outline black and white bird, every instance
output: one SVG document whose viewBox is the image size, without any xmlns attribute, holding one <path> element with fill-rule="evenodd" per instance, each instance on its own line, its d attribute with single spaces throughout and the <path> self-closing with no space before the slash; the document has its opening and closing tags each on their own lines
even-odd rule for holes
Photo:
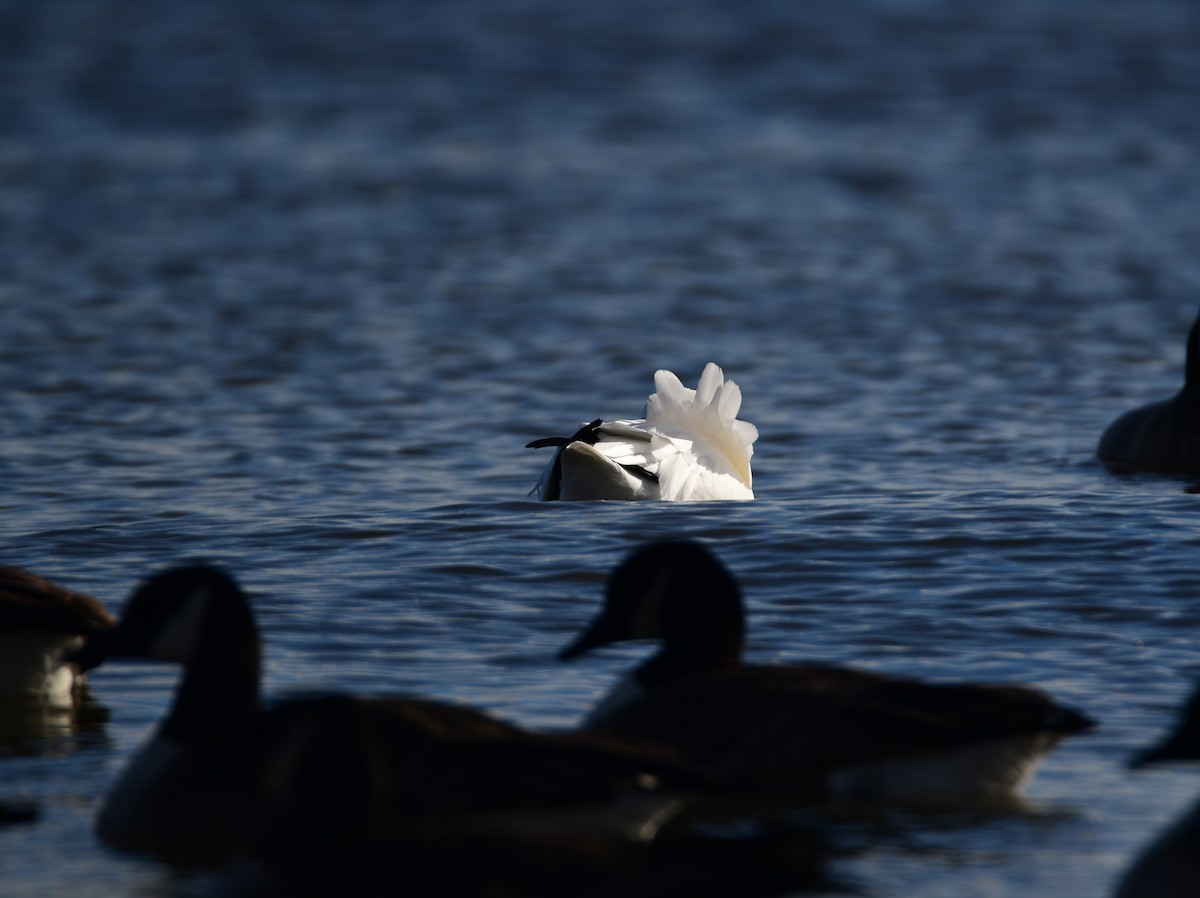
<svg viewBox="0 0 1200 898">
<path fill-rule="evenodd" d="M 585 719 L 585 730 L 651 740 L 673 747 L 724 785 L 754 790 L 786 790 L 818 797 L 844 796 L 913 805 L 946 806 L 1012 799 L 1031 776 L 1041 759 L 1063 736 L 1089 729 L 1093 721 L 1027 686 L 932 682 L 826 665 L 754 665 L 743 662 L 744 614 L 738 585 L 721 563 L 699 542 L 656 542 L 636 551 L 610 576 L 604 610 L 558 657 L 569 660 L 600 646 L 630 640 L 658 640 L 662 648 L 628 675 Z"/>
<path fill-rule="evenodd" d="M 643 419 L 592 420 L 569 437 L 553 437 L 531 441 L 526 448 L 555 447 L 555 452 L 533 491 L 543 500 L 635 500 L 658 499 L 673 501 L 742 500 L 754 499 L 750 461 L 758 434 L 754 425 L 737 419 L 742 400 L 740 388 L 732 380 L 726 381 L 720 367 L 710 362 L 704 369 L 695 390 L 685 387 L 674 373 L 662 369 L 655 373 L 656 392 L 650 395 Z"/>
<path fill-rule="evenodd" d="M 70 708 L 81 698 L 87 666 L 76 661 L 64 659 L 95 635 L 112 629 L 117 622 L 98 599 L 54 583 L 25 569 L 14 567 L 0 567 L 0 701 L 30 703 L 55 708 Z"/>
<path fill-rule="evenodd" d="M 1182 388 L 1171 398 L 1144 405 L 1124 413 L 1106 428 L 1099 441 L 1097 453 L 1101 460 L 1117 471 L 1145 471 L 1181 474 L 1200 474 L 1200 316 L 1190 330 L 1186 345 L 1185 378 Z"/>
</svg>

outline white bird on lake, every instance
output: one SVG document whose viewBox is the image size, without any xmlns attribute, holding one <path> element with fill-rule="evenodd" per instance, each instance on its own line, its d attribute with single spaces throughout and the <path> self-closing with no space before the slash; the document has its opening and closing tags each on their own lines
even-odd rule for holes
<svg viewBox="0 0 1200 898">
<path fill-rule="evenodd" d="M 711 361 L 705 366 L 695 390 L 685 387 L 674 373 L 661 369 L 655 373 L 656 392 L 649 396 L 644 419 L 595 420 L 584 425 L 572 436 L 539 439 L 527 444 L 527 448 L 558 447 L 533 491 L 543 500 L 629 500 L 660 499 L 672 501 L 742 500 L 754 499 L 750 461 L 758 432 L 754 425 L 736 418 L 741 406 L 741 390 L 732 380 L 726 381 L 721 368 Z"/>
</svg>

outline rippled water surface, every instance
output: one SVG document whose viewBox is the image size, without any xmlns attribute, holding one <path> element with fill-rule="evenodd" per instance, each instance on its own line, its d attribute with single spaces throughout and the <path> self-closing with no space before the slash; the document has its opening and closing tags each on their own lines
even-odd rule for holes
<svg viewBox="0 0 1200 898">
<path fill-rule="evenodd" d="M 835 868 L 869 896 L 1102 896 L 1139 846 L 1200 791 L 1187 771 L 1125 772 L 1124 758 L 1162 730 L 1199 669 L 1200 531 L 1187 481 L 1110 475 L 1092 457 L 1098 434 L 1118 412 L 1178 387 L 1186 332 L 1200 300 L 1200 11 L 1188 2 L 966 3 L 932 0 L 738 4 L 715 2 L 558 4 L 543 0 L 184 5 L 0 1 L 0 475 L 0 557 L 120 605 L 140 577 L 182 557 L 221 561 L 252 591 L 266 640 L 268 692 L 318 684 L 369 692 L 408 690 L 480 704 L 531 726 L 569 727 L 637 653 L 631 650 L 562 668 L 550 659 L 596 607 L 605 574 L 632 544 L 678 533 L 705 539 L 742 579 L 751 605 L 751 654 L 757 659 L 823 659 L 899 673 L 1037 683 L 1103 722 L 1096 733 L 1063 744 L 1031 785 L 1029 813 L 968 820 L 894 820 Z M 89 832 L 98 797 L 170 702 L 172 670 L 116 666 L 95 673 L 87 719 L 0 743 L 0 799 L 36 805 L 36 821 L 0 830 L 2 894 L 175 895 L 188 883 L 154 861 L 110 853 Z M 521 446 L 594 417 L 640 415 L 656 367 L 670 367 L 691 383 L 712 359 L 744 388 L 743 417 L 759 425 L 753 504 L 537 504 L 526 497 L 546 457 Z"/>
</svg>

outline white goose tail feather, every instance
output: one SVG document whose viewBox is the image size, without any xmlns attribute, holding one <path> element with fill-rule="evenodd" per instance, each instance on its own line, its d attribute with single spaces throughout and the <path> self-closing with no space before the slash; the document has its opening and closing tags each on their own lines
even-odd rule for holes
<svg viewBox="0 0 1200 898">
<path fill-rule="evenodd" d="M 661 499 L 669 500 L 753 499 L 750 461 L 758 432 L 754 425 L 737 419 L 741 404 L 741 391 L 735 382 L 725 380 L 722 369 L 711 361 L 706 366 L 695 390 L 685 387 L 674 373 L 662 369 L 655 373 L 656 392 L 647 401 L 645 429 L 656 437 L 650 453 L 659 461 L 658 474 Z"/>
</svg>

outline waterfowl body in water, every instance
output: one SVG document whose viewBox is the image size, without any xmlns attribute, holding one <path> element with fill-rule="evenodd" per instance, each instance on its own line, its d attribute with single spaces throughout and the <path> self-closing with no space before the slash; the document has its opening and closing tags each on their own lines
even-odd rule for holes
<svg viewBox="0 0 1200 898">
<path fill-rule="evenodd" d="M 304 898 L 308 896 L 350 898 L 402 895 L 406 898 L 564 898 L 658 898 L 680 894 L 689 898 L 780 898 L 814 890 L 823 895 L 847 891 L 825 873 L 827 850 L 820 840 L 803 831 L 756 836 L 689 835 L 642 842 L 567 833 L 494 832 L 451 836 L 405 831 L 397 834 L 370 833 L 323 844 L 321 850 L 287 857 L 262 859 L 237 867 L 219 892 L 230 898 Z"/>
<path fill-rule="evenodd" d="M 663 784 L 694 784 L 698 778 L 667 750 L 635 747 L 610 739 L 530 733 L 466 707 L 421 699 L 332 695 L 294 698 L 265 710 L 260 701 L 260 639 L 246 596 L 227 574 L 208 566 L 176 568 L 152 578 L 131 596 L 117 628 L 81 652 L 88 661 L 120 657 L 173 661 L 185 666 L 173 704 L 161 726 L 123 771 L 102 804 L 95 826 L 100 837 L 118 848 L 151 852 L 206 863 L 248 847 L 270 851 L 367 826 L 366 816 L 423 827 L 445 819 L 459 825 L 467 816 L 521 810 L 569 808 L 645 795 Z"/>
<path fill-rule="evenodd" d="M 559 657 L 568 660 L 600 646 L 635 639 L 660 640 L 661 650 L 629 674 L 584 722 L 587 730 L 657 741 L 673 747 L 724 785 L 757 790 L 788 790 L 817 797 L 838 795 L 915 805 L 946 806 L 1013 799 L 1049 749 L 1063 736 L 1090 728 L 1093 721 L 1027 686 L 932 682 L 825 665 L 750 665 L 742 662 L 744 623 L 741 599 L 736 581 L 706 548 L 693 542 L 654 543 L 633 553 L 610 578 L 604 610 Z"/>
<path fill-rule="evenodd" d="M 736 419 L 741 405 L 741 389 L 712 362 L 705 367 L 695 390 L 683 386 L 676 374 L 662 369 L 655 373 L 656 392 L 649 396 L 644 419 L 592 420 L 571 436 L 540 439 L 527 444 L 527 448 L 556 448 L 534 491 L 541 500 L 631 500 L 660 499 L 674 501 L 741 500 L 754 499 L 750 461 L 758 434 L 753 424 Z"/>
<path fill-rule="evenodd" d="M 1123 876 L 1115 893 L 1115 898 L 1193 898 L 1200 893 L 1200 800 L 1186 812 L 1144 849 Z M 1130 768 L 1137 769 L 1162 763 L 1200 761 L 1200 688 L 1193 693 L 1182 711 L 1176 728 L 1159 743 L 1136 754 L 1130 761 Z"/>
<path fill-rule="evenodd" d="M 1115 470 L 1124 472 L 1139 471 L 1184 474 L 1200 474 L 1200 316 L 1190 330 L 1187 342 L 1184 386 L 1172 398 L 1144 405 L 1120 415 L 1102 434 L 1097 449 L 1098 457 Z"/>
<path fill-rule="evenodd" d="M 91 596 L 61 586 L 22 568 L 0 566 L 0 701 L 30 703 L 55 707 L 70 707 L 80 698 L 86 672 L 86 665 L 64 659 L 94 635 L 111 629 L 117 623 L 100 601 Z"/>
</svg>

